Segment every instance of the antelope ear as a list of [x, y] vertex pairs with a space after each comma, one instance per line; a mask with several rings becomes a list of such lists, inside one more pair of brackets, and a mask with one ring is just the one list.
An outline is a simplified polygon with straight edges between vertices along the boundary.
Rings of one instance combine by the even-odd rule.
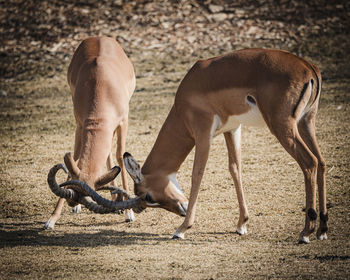
[[99, 187], [103, 186], [114, 180], [120, 172], [121, 170], [122, 169], [118, 166], [114, 166], [113, 168], [103, 175], [98, 178], [95, 182], [95, 184], [94, 184], [96, 189]]
[[64, 159], [65, 164], [72, 177], [79, 177], [80, 171], [80, 170], [77, 165], [70, 152], [69, 152], [65, 154]]
[[125, 152], [123, 156], [123, 157], [125, 168], [131, 177], [133, 179], [134, 183], [138, 184], [142, 182], [143, 182], [144, 178], [141, 172], [140, 166], [139, 165], [135, 159], [134, 159], [130, 153]]

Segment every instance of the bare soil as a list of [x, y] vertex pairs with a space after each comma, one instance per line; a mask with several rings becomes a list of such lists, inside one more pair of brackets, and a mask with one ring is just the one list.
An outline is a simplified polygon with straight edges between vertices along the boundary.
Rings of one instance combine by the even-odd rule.
[[[75, 5], [64, 1], [42, 1], [37, 5], [31, 1], [0, 1], [2, 41], [0, 63], [0, 279], [274, 279], [350, 279], [350, 261], [350, 135], [349, 6], [347, 2], [335, 1], [330, 4], [325, 1], [283, 1], [277, 6], [272, 0], [259, 5], [253, 1], [205, 1], [172, 1], [165, 3], [158, 1], [77, 1]], [[140, 163], [144, 162], [171, 107], [177, 87], [183, 76], [197, 59], [225, 53], [237, 48], [262, 46], [286, 49], [309, 59], [321, 68], [323, 75], [322, 91], [316, 127], [319, 143], [327, 164], [327, 188], [329, 215], [329, 240], [318, 241], [314, 234], [309, 245], [299, 245], [297, 239], [304, 222], [304, 188], [303, 175], [295, 161], [289, 156], [267, 129], [244, 127], [242, 133], [243, 182], [250, 216], [247, 236], [239, 236], [235, 232], [238, 215], [238, 206], [233, 183], [227, 168], [227, 155], [223, 135], [215, 138], [201, 188], [195, 225], [188, 232], [185, 240], [170, 240], [172, 234], [184, 219], [162, 209], [149, 209], [137, 216], [135, 223], [125, 223], [122, 215], [96, 215], [84, 209], [81, 214], [73, 214], [67, 205], [54, 230], [44, 231], [43, 226], [53, 210], [57, 199], [48, 189], [46, 178], [49, 168], [62, 160], [65, 152], [72, 151], [75, 126], [70, 95], [65, 76], [68, 62], [81, 38], [96, 34], [117, 37], [133, 61], [137, 75], [137, 87], [130, 103], [130, 117], [127, 149]], [[193, 156], [192, 152], [179, 170], [178, 181], [189, 196]]]

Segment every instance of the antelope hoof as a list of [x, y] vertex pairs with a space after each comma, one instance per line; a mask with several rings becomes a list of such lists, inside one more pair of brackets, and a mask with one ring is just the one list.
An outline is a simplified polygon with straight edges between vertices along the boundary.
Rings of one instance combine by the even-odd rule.
[[131, 210], [126, 210], [125, 213], [125, 222], [131, 222], [135, 221], [135, 218], [133, 210], [129, 209]]
[[299, 239], [299, 244], [306, 244], [310, 243], [309, 237], [305, 236], [300, 236]]
[[72, 213], [76, 213], [77, 214], [81, 212], [81, 205], [80, 204], [76, 205], [76, 206], [72, 208]]
[[320, 240], [326, 240], [327, 238], [327, 234], [326, 233], [322, 233], [319, 235], [317, 235], [317, 239]]
[[45, 223], [44, 228], [46, 230], [50, 230], [54, 229], [54, 227], [55, 223], [49, 220]]
[[183, 240], [185, 237], [184, 238], [184, 233], [180, 233], [176, 231], [173, 236], [172, 239], [179, 239]]
[[246, 235], [247, 233], [247, 227], [244, 225], [240, 227], [237, 227], [236, 232], [237, 234], [242, 235]]

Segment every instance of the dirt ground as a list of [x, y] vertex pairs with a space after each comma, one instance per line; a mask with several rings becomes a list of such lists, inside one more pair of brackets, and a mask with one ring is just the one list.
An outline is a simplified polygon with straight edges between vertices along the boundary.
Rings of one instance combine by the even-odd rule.
[[[250, 1], [238, 7], [223, 1], [206, 1], [205, 5], [198, 1], [171, 1], [169, 8], [147, 1], [139, 1], [130, 8], [127, 1], [110, 1], [117, 3], [115, 7], [130, 13], [143, 7], [147, 12], [137, 14], [144, 20], [149, 12], [155, 18], [160, 15], [155, 12], [160, 6], [169, 12], [162, 15], [161, 23], [170, 22], [176, 16], [196, 15], [189, 21], [183, 18], [179, 23], [191, 26], [190, 33], [172, 34], [165, 29], [148, 22], [134, 31], [121, 28], [121, 33], [144, 38], [136, 43], [126, 40], [121, 43], [133, 61], [137, 77], [137, 87], [130, 103], [129, 128], [127, 149], [140, 163], [144, 162], [171, 107], [177, 87], [185, 73], [198, 58], [224, 53], [243, 47], [266, 46], [286, 49], [308, 58], [321, 68], [323, 75], [322, 91], [316, 126], [319, 144], [327, 163], [327, 196], [329, 215], [329, 231], [327, 240], [319, 242], [313, 234], [309, 245], [301, 245], [296, 241], [304, 223], [303, 209], [305, 200], [303, 174], [294, 160], [290, 157], [266, 128], [242, 127], [242, 146], [243, 182], [250, 216], [247, 236], [240, 236], [235, 233], [238, 216], [238, 206], [233, 183], [227, 168], [227, 154], [222, 134], [214, 139], [206, 171], [202, 182], [195, 225], [187, 233], [185, 240], [171, 240], [172, 235], [184, 219], [164, 210], [149, 209], [138, 215], [134, 223], [125, 223], [122, 215], [100, 215], [91, 213], [85, 209], [79, 214], [73, 214], [67, 205], [54, 230], [42, 230], [58, 199], [49, 190], [46, 181], [48, 171], [54, 164], [62, 162], [65, 152], [72, 151], [75, 126], [69, 89], [65, 77], [68, 61], [81, 36], [94, 34], [95, 30], [78, 28], [77, 37], [64, 35], [53, 37], [46, 47], [51, 49], [61, 42], [62, 50], [47, 51], [42, 46], [33, 44], [33, 50], [21, 57], [29, 35], [23, 31], [23, 41], [5, 33], [5, 45], [1, 47], [0, 118], [0, 279], [331, 279], [350, 279], [350, 140], [350, 109], [349, 30], [346, 15], [350, 16], [349, 5], [339, 1], [330, 7], [321, 1], [311, 1], [306, 14], [297, 0], [293, 10], [283, 9], [284, 0], [274, 19], [263, 17], [264, 7], [271, 7], [273, 0], [257, 7], [259, 18], [255, 19], [241, 15], [255, 10]], [[192, 152], [180, 168], [177, 180], [189, 196], [193, 156]], [[237, 35], [230, 45], [220, 45], [214, 38], [226, 38], [230, 24], [235, 32], [246, 23], [258, 28], [247, 28]], [[259, 28], [269, 20], [281, 28], [277, 33], [281, 40], [264, 37]], [[212, 29], [205, 33], [209, 41], [196, 44], [187, 39], [206, 29], [205, 25], [195, 22], [202, 15]], [[164, 36], [173, 36], [186, 43], [173, 48]], [[1, 7], [13, 21], [12, 9], [21, 1], [9, 1], [9, 9]], [[86, 10], [94, 13], [96, 6], [94, 1], [86, 1]], [[297, 30], [302, 25], [319, 26], [317, 34], [308, 28]], [[108, 1], [101, 1], [105, 6], [102, 14], [111, 7]], [[65, 1], [54, 1], [57, 9], [59, 4], [66, 5]], [[18, 46], [13, 49], [11, 40], [17, 40]], [[235, 16], [244, 23], [235, 25]], [[59, 173], [60, 182], [64, 181], [64, 175]], [[97, 31], [112, 36], [116, 33]], [[36, 40], [47, 35], [39, 33]], [[80, 1], [74, 8], [82, 8]], [[192, 51], [185, 51], [190, 44]], [[154, 37], [158, 38], [158, 43], [153, 42]], [[120, 25], [125, 22], [117, 20]]]

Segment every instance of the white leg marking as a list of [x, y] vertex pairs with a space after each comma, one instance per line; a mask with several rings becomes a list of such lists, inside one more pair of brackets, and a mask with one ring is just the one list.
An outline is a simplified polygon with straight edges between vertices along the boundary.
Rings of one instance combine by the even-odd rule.
[[133, 210], [129, 209], [127, 210], [125, 210], [125, 222], [131, 222], [135, 221], [135, 218]]
[[247, 234], [247, 229], [246, 225], [244, 225], [242, 226], [236, 230], [239, 235], [243, 235]]
[[76, 206], [72, 208], [72, 212], [77, 214], [81, 212], [81, 205], [79, 204], [77, 205]]
[[307, 244], [310, 243], [309, 237], [304, 236], [300, 236], [299, 239], [299, 243], [303, 244]]
[[239, 125], [234, 131], [233, 129], [234, 144], [237, 151], [240, 148], [241, 144], [241, 125]]
[[172, 239], [184, 239], [184, 233], [180, 233], [177, 231], [176, 231], [173, 236]]
[[55, 222], [54, 224], [50, 219], [45, 223], [44, 228], [45, 229], [54, 229]]
[[319, 241], [320, 240], [326, 240], [327, 238], [327, 234], [326, 233], [322, 233], [321, 235], [317, 237]]

